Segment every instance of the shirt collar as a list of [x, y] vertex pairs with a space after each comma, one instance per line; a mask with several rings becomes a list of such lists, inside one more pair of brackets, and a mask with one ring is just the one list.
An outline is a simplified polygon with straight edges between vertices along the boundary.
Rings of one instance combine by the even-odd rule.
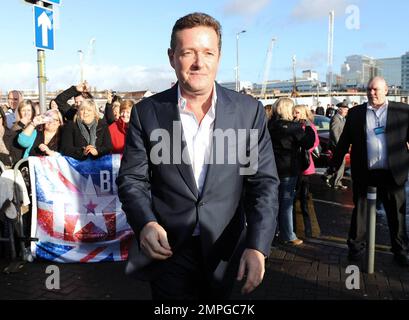
[[384, 104], [379, 108], [378, 109], [374, 108], [375, 107], [368, 102], [367, 105], [367, 109], [376, 111], [377, 110], [382, 110], [383, 108], [387, 108], [389, 104], [389, 101], [386, 99]]
[[[177, 88], [178, 102], [178, 107], [181, 113], [182, 112], [188, 112], [186, 111], [187, 105], [187, 100], [183, 97], [181, 93], [180, 87], [179, 84]], [[212, 95], [212, 99], [211, 108], [209, 109], [208, 114], [213, 117], [214, 117], [215, 113], [215, 108], [217, 100], [217, 97], [216, 86], [214, 83]]]

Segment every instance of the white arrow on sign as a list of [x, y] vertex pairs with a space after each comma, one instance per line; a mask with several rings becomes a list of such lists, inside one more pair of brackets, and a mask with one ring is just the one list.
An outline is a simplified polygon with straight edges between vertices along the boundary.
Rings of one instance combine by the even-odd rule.
[[42, 31], [42, 42], [43, 46], [47, 47], [48, 45], [48, 30], [51, 30], [52, 27], [51, 22], [48, 16], [45, 12], [43, 12], [38, 19], [38, 27], [41, 27]]

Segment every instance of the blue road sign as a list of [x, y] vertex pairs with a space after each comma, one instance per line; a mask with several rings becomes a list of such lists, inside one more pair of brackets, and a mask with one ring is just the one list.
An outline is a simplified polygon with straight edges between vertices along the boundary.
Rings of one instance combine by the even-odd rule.
[[35, 46], [39, 49], [43, 49], [54, 50], [54, 28], [53, 15], [53, 11], [39, 6], [34, 6], [34, 18], [35, 40]]

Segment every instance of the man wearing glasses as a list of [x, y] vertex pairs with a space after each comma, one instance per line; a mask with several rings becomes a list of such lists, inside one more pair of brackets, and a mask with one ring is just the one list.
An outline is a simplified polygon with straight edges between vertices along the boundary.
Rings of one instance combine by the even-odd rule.
[[11, 129], [11, 128], [14, 123], [16, 119], [15, 116], [15, 112], [19, 104], [22, 100], [22, 93], [16, 90], [11, 90], [13, 91], [9, 91], [8, 96], [7, 105], [7, 109], [8, 109], [5, 115], [6, 115], [7, 127]]

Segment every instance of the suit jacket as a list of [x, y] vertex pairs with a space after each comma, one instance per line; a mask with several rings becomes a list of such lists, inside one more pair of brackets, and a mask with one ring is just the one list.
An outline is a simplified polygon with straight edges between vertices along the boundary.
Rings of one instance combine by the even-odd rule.
[[342, 116], [337, 113], [331, 118], [330, 125], [329, 143], [329, 147], [333, 150], [334, 150], [339, 140], [345, 125], [345, 120]]
[[[176, 131], [173, 126], [174, 121], [181, 121], [177, 101], [177, 85], [168, 90], [143, 100], [133, 108], [126, 138], [126, 144], [117, 180], [118, 192], [122, 207], [136, 236], [128, 261], [127, 272], [141, 279], [153, 279], [163, 266], [163, 261], [152, 261], [139, 249], [139, 233], [147, 222], [156, 221], [166, 230], [171, 249], [175, 252], [191, 237], [197, 222], [199, 223], [201, 244], [206, 268], [213, 279], [221, 280], [228, 265], [241, 251], [240, 239], [244, 240], [244, 247], [256, 249], [268, 256], [276, 226], [278, 186], [279, 182], [270, 138], [267, 128], [263, 105], [252, 98], [221, 87], [216, 83], [217, 96], [216, 113], [214, 130], [247, 129], [245, 139], [249, 143], [249, 129], [257, 129], [258, 155], [258, 167], [255, 173], [247, 176], [239, 174], [240, 163], [228, 164], [213, 161], [209, 166], [201, 195], [199, 196], [191, 166], [177, 159], [177, 155], [170, 152], [175, 148], [183, 149], [187, 144], [172, 138]], [[158, 129], [165, 129], [171, 137], [165, 143], [164, 152], [169, 152], [171, 156], [171, 164], [154, 163], [151, 154], [160, 142], [149, 138]], [[228, 149], [237, 143], [229, 140], [228, 145], [223, 151], [226, 159]], [[217, 150], [219, 143], [213, 137], [213, 150]]]
[[[366, 135], [366, 120], [367, 104], [363, 104], [355, 107], [349, 110], [348, 115], [344, 129], [335, 150], [333, 158], [330, 165], [336, 168], [340, 166], [351, 144], [351, 167], [352, 179], [358, 182], [366, 183], [368, 179], [368, 163]], [[403, 185], [407, 179], [408, 175], [409, 161], [409, 151], [406, 143], [409, 141], [409, 105], [401, 103], [389, 102], [388, 108], [386, 128], [386, 137], [388, 160], [389, 168], [397, 185]]]

